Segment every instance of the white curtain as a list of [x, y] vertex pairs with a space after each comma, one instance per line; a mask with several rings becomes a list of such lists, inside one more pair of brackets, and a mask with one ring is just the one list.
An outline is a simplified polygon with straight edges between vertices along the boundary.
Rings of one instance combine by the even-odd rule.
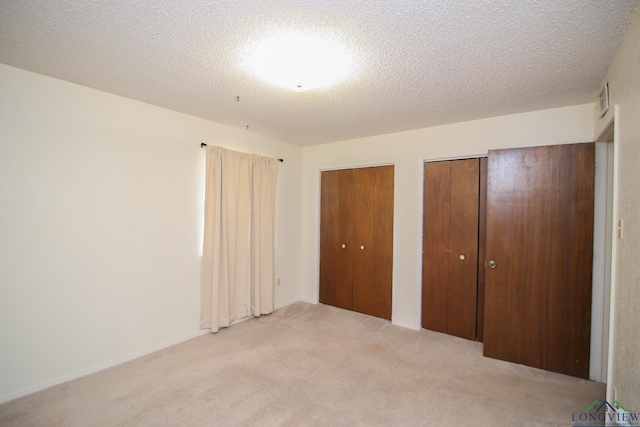
[[278, 163], [276, 159], [228, 150], [220, 147], [206, 147], [205, 214], [201, 293], [201, 329], [211, 328], [214, 333], [238, 319], [272, 313], [274, 305], [274, 242], [275, 220], [275, 195]]

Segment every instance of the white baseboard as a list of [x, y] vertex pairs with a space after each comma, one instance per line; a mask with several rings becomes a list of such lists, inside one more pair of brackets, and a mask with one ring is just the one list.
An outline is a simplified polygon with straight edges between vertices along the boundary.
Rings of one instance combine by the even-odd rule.
[[276, 305], [275, 304], [274, 310], [276, 310], [293, 304], [305, 300], [303, 300], [299, 298], [297, 298], [284, 302], [280, 303]]
[[417, 326], [413, 324], [409, 324], [404, 322], [400, 322], [394, 321], [396, 322], [392, 322], [392, 324], [398, 326], [416, 331], [420, 331], [421, 330], [420, 326]]
[[[101, 371], [126, 362], [139, 358], [163, 349], [206, 334], [211, 333], [211, 329], [204, 329], [180, 338], [166, 342], [126, 356], [122, 357], [65, 375], [61, 377], [40, 383], [15, 392], [0, 396], [0, 404], [31, 394], [53, 386], [58, 385], [88, 375]], [[305, 302], [314, 303], [298, 298], [280, 303], [273, 308], [276, 309], [282, 308], [301, 301]], [[252, 317], [236, 320], [234, 324], [242, 321], [251, 319]]]
[[172, 346], [206, 334], [211, 333], [211, 329], [205, 329], [190, 334], [186, 336], [157, 345], [119, 358], [68, 374], [58, 378], [40, 383], [36, 385], [14, 392], [0, 396], [0, 404], [31, 394], [53, 386], [57, 385], [88, 375], [107, 369], [112, 367], [141, 357]]

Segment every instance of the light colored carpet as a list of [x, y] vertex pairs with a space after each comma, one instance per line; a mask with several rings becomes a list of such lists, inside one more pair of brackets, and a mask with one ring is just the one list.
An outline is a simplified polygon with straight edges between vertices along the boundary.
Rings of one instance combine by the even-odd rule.
[[0, 405], [0, 426], [384, 426], [457, 426], [572, 425], [571, 416], [596, 400], [604, 400], [604, 385], [483, 357], [481, 344], [428, 331], [415, 331], [395, 326], [384, 320], [327, 306], [297, 303], [266, 316], [241, 323], [214, 334], [209, 334], [115, 367]]

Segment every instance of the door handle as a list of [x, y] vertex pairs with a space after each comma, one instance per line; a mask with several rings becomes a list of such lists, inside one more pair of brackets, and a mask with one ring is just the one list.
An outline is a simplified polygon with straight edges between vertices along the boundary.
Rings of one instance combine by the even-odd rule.
[[494, 260], [490, 260], [488, 264], [491, 269], [495, 269], [497, 265], [495, 261]]

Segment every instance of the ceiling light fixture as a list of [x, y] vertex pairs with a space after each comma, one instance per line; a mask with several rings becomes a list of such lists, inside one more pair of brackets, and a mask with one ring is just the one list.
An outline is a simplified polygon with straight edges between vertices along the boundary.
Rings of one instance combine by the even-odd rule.
[[262, 80], [280, 87], [288, 88], [298, 92], [328, 87], [345, 80], [353, 73], [354, 65], [353, 57], [343, 44], [331, 37], [299, 32], [289, 32], [276, 34], [257, 41], [251, 44], [245, 54], [244, 67]]

